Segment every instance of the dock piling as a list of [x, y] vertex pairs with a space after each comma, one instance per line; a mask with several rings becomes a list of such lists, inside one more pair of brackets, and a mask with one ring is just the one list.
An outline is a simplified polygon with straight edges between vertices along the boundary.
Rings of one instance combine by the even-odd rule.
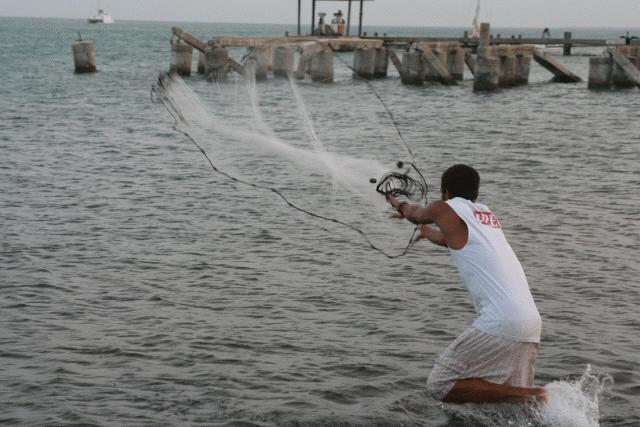
[[92, 73], [97, 71], [96, 64], [96, 57], [93, 42], [81, 39], [72, 45], [75, 73]]
[[227, 80], [229, 69], [229, 55], [227, 49], [219, 45], [215, 44], [205, 49], [205, 75], [208, 81], [219, 81], [223, 82]]
[[247, 58], [248, 64], [250, 60], [254, 63], [248, 68], [252, 69], [254, 76], [256, 81], [262, 81], [267, 79], [268, 69], [267, 50], [261, 47], [252, 47], [248, 49]]
[[176, 73], [181, 76], [190, 76], [192, 71], [193, 51], [193, 47], [183, 43], [179, 40], [172, 40], [171, 45], [171, 56], [170, 73]]
[[[640, 71], [636, 65], [624, 54], [622, 53], [620, 48], [607, 48], [605, 52], [610, 56], [614, 64], [612, 72], [612, 78], [613, 84], [619, 87], [629, 87], [636, 86], [640, 87]], [[624, 49], [625, 53], [630, 54], [629, 49]]]
[[486, 50], [490, 45], [491, 36], [490, 31], [490, 23], [481, 23], [480, 28], [480, 33], [478, 45], [477, 50], [477, 56], [486, 56]]
[[474, 76], [474, 84], [473, 88], [474, 92], [491, 92], [497, 90], [499, 85], [500, 63], [500, 58], [489, 56], [477, 56], [476, 65]]
[[279, 78], [287, 78], [293, 73], [294, 65], [294, 57], [295, 55], [294, 48], [289, 46], [278, 46], [273, 49], [273, 73], [274, 77]]
[[530, 72], [530, 66], [532, 58], [531, 54], [526, 53], [521, 50], [517, 50], [515, 57], [515, 85], [523, 85], [528, 84]]
[[571, 44], [572, 34], [571, 32], [564, 32], [564, 35], [563, 40], [564, 38], [563, 47], [563, 55], [566, 56], [570, 56], [571, 54], [572, 42]]
[[354, 51], [353, 73], [353, 78], [373, 79], [376, 62], [376, 50], [368, 47], [358, 48]]
[[497, 55], [500, 61], [499, 80], [499, 87], [505, 87], [514, 86], [516, 79], [516, 58], [511, 48], [507, 45], [502, 45], [498, 47]]
[[598, 57], [593, 57], [589, 58], [589, 68], [588, 89], [609, 89], [612, 85], [612, 74], [613, 62], [610, 56], [600, 56]]
[[386, 78], [388, 74], [389, 55], [386, 48], [382, 47], [383, 48], [375, 48], [375, 61], [373, 77], [376, 78]]
[[421, 56], [421, 52], [414, 49], [411, 49], [404, 53], [402, 58], [401, 73], [401, 83], [408, 85], [421, 85], [424, 83], [425, 75], [425, 70]]
[[310, 72], [312, 81], [323, 83], [332, 83], [334, 78], [334, 53], [329, 47], [311, 55]]
[[300, 80], [304, 80], [306, 76], [309, 72], [310, 60], [310, 55], [301, 52], [299, 56], [297, 67], [295, 75], [296, 79]]
[[447, 68], [450, 75], [456, 80], [463, 80], [464, 76], [465, 60], [465, 50], [461, 46], [457, 45], [453, 45], [449, 47], [448, 55]]

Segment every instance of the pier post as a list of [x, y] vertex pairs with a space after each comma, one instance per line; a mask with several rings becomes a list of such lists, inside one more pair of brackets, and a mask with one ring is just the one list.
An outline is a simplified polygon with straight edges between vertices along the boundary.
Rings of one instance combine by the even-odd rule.
[[570, 56], [571, 52], [572, 44], [571, 45], [572, 33], [570, 32], [564, 32], [563, 53], [564, 56]]
[[229, 67], [229, 57], [227, 49], [222, 46], [213, 44], [215, 45], [208, 47], [205, 51], [205, 74], [208, 81], [226, 81], [228, 77]]
[[449, 47], [448, 58], [448, 70], [450, 74], [454, 79], [459, 80], [463, 80], [464, 76], [465, 60], [465, 51], [458, 43]]
[[72, 45], [75, 71], [77, 73], [91, 73], [96, 72], [96, 57], [93, 42], [86, 40], [79, 40], [78, 42]]
[[507, 87], [515, 85], [516, 75], [516, 60], [515, 56], [512, 51], [512, 49], [508, 46], [502, 45], [498, 47], [497, 57], [498, 56], [500, 61], [499, 82], [499, 87]]
[[494, 57], [478, 56], [474, 75], [474, 92], [488, 92], [497, 90], [499, 82], [500, 58]]
[[515, 85], [521, 85], [528, 84], [530, 72], [530, 66], [532, 58], [532, 55], [520, 49], [517, 49], [515, 57]]
[[310, 66], [311, 72], [311, 78], [313, 82], [332, 83], [334, 78], [334, 54], [331, 49], [327, 48], [311, 55], [311, 62]]
[[298, 60], [297, 69], [295, 75], [296, 79], [300, 80], [304, 80], [306, 76], [309, 72], [310, 60], [311, 60], [309, 55], [304, 53], [300, 53]]
[[[640, 87], [640, 71], [636, 65], [626, 56], [621, 51], [621, 49], [610, 48], [605, 49], [605, 54], [608, 54], [611, 58], [613, 62], [613, 72], [618, 68], [620, 69], [620, 73], [625, 75], [625, 81], [620, 76], [618, 84], [627, 84], [626, 80], [631, 81], [637, 86]], [[616, 84], [615, 80], [613, 83]]]
[[268, 67], [267, 52], [265, 48], [259, 47], [252, 47], [248, 49], [248, 54], [249, 60], [253, 60], [254, 64], [249, 68], [253, 68], [253, 71], [256, 81], [262, 81], [267, 79]]
[[205, 53], [201, 51], [198, 51], [198, 55], [197, 72], [199, 74], [205, 74]]
[[376, 50], [373, 48], [366, 47], [364, 48], [357, 48], [354, 53], [353, 72], [353, 78], [359, 78], [369, 79], [373, 78], [376, 62]]
[[401, 83], [409, 85], [421, 85], [424, 83], [425, 71], [421, 52], [414, 49], [412, 49], [402, 55], [402, 69], [405, 73], [401, 73]]
[[374, 78], [386, 78], [388, 74], [389, 55], [386, 48], [383, 47], [379, 48], [375, 48], [375, 53]]
[[[628, 88], [636, 86], [635, 80], [631, 79], [627, 74], [623, 68], [614, 62], [612, 69], [612, 80], [613, 86], [620, 88]], [[631, 58], [631, 50], [630, 46], [621, 46], [616, 48], [618, 52], [630, 60], [635, 67], [636, 64], [636, 58]]]
[[611, 57], [607, 56], [601, 56], [597, 57], [591, 57], [589, 60], [589, 70], [588, 89], [609, 89], [612, 85], [612, 75], [613, 61]]
[[171, 56], [170, 73], [176, 73], [181, 76], [190, 76], [192, 71], [193, 47], [187, 44], [181, 43], [180, 40], [174, 41], [172, 39], [171, 46]]
[[293, 74], [295, 52], [293, 47], [285, 46], [278, 46], [273, 49], [273, 73], [274, 77], [283, 78], [287, 78]]
[[480, 34], [478, 46], [477, 51], [477, 56], [486, 56], [486, 50], [490, 45], [490, 23], [481, 23], [480, 28]]

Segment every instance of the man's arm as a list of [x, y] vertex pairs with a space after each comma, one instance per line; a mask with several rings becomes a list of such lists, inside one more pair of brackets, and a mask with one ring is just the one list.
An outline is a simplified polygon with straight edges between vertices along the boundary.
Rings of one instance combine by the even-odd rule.
[[418, 226], [420, 233], [415, 240], [416, 241], [426, 238], [431, 242], [435, 244], [440, 246], [447, 247], [446, 239], [445, 239], [444, 235], [441, 231], [431, 227], [430, 225], [422, 224]]
[[402, 203], [394, 196], [388, 195], [387, 200], [398, 212], [398, 217], [402, 217], [417, 225], [434, 223], [438, 226], [439, 230], [428, 231], [425, 237], [436, 244], [448, 247], [456, 250], [461, 249], [466, 245], [468, 237], [468, 230], [466, 225], [462, 219], [458, 216], [448, 204], [440, 200], [432, 202], [426, 206], [415, 204]]
[[443, 201], [435, 201], [426, 206], [424, 206], [417, 204], [409, 204], [405, 202], [402, 202], [392, 195], [388, 195], [387, 200], [398, 212], [400, 216], [415, 224], [431, 224], [438, 221], [437, 220], [440, 216], [448, 210], [448, 206]]

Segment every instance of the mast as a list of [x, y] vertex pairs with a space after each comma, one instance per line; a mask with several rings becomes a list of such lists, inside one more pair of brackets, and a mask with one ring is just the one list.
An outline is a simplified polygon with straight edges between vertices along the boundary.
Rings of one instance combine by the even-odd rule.
[[472, 28], [471, 37], [479, 37], [480, 35], [480, 26], [479, 22], [480, 6], [480, 0], [477, 0], [477, 4], [474, 18], [472, 22]]

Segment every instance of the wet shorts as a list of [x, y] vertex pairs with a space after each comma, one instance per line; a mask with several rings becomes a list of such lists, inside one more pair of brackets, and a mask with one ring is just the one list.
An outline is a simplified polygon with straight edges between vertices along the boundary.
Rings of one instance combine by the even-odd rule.
[[435, 399], [442, 400], [452, 389], [456, 381], [471, 378], [482, 379], [491, 383], [506, 384], [518, 387], [529, 387], [533, 386], [534, 367], [538, 351], [538, 344], [530, 342], [519, 342], [484, 333], [470, 326], [437, 358], [427, 381], [427, 392]]

